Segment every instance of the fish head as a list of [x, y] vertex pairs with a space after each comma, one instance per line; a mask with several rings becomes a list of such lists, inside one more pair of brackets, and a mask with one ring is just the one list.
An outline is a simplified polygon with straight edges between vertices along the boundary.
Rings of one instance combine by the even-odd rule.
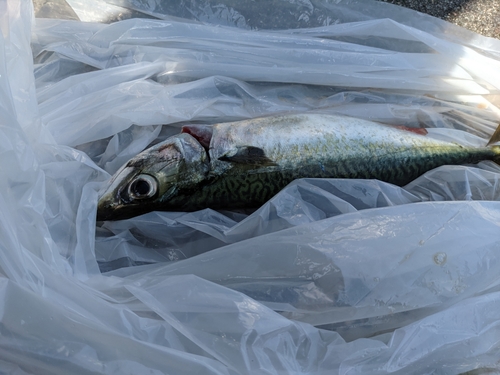
[[122, 220], [159, 209], [167, 210], [169, 201], [178, 195], [179, 191], [195, 188], [197, 184], [205, 179], [209, 169], [209, 159], [206, 151], [200, 143], [189, 134], [181, 133], [170, 138], [142, 152], [130, 160], [115, 173], [109, 182], [100, 192], [97, 210], [97, 220]]

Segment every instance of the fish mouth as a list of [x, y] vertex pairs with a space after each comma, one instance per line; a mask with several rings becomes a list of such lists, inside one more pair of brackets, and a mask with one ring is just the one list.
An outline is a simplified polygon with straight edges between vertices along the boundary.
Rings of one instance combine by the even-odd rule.
[[97, 209], [96, 220], [99, 221], [111, 221], [124, 220], [132, 218], [146, 213], [151, 211], [151, 209], [147, 207], [140, 205], [126, 205], [118, 204], [104, 200], [103, 202], [99, 201]]
[[119, 204], [116, 200], [109, 197], [109, 193], [105, 195], [101, 195], [98, 200], [96, 216], [96, 220], [99, 221], [114, 220], [117, 215], [116, 214], [122, 210], [119, 209], [124, 207]]
[[151, 207], [143, 202], [138, 203], [126, 202], [121, 199], [120, 189], [118, 192], [106, 190], [105, 194], [100, 196], [97, 204], [96, 221], [112, 221], [129, 219], [146, 213], [151, 211]]
[[98, 204], [96, 216], [96, 221], [102, 221], [113, 220], [114, 216], [114, 210], [111, 205]]

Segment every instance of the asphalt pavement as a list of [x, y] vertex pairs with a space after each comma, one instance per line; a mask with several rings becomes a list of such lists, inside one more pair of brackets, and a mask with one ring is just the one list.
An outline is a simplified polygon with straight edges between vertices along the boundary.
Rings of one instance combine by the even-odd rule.
[[500, 0], [379, 0], [405, 7], [440, 18], [485, 36], [500, 39]]

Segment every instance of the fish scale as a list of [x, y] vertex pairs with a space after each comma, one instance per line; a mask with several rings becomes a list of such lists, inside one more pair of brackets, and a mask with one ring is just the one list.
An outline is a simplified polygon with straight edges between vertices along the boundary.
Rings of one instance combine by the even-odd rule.
[[[475, 148], [438, 140], [408, 130], [350, 117], [320, 114], [294, 114], [259, 118], [235, 122], [217, 124], [209, 129], [205, 126], [199, 129], [193, 126], [186, 132], [172, 137], [140, 154], [128, 163], [113, 178], [113, 182], [101, 196], [98, 208], [98, 218], [103, 219], [122, 219], [155, 210], [176, 210], [189, 211], [207, 208], [222, 209], [253, 208], [263, 204], [289, 183], [298, 178], [350, 178], [377, 179], [402, 186], [429, 170], [445, 164], [467, 164], [487, 160], [498, 161], [500, 150], [499, 146]], [[155, 193], [131, 198], [131, 187], [137, 186], [142, 176], [152, 176], [157, 182]]]

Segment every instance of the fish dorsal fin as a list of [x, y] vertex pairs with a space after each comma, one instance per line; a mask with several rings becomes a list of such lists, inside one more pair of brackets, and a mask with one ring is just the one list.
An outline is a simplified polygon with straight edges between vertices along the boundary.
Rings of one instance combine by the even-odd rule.
[[500, 141], [500, 123], [497, 128], [491, 137], [487, 145], [488, 146], [492, 144], [496, 143]]
[[278, 165], [267, 157], [263, 149], [258, 147], [252, 146], [239, 146], [227, 152], [217, 159], [222, 161], [240, 164], [244, 164], [250, 166], [257, 166], [261, 167], [268, 166], [273, 166]]

